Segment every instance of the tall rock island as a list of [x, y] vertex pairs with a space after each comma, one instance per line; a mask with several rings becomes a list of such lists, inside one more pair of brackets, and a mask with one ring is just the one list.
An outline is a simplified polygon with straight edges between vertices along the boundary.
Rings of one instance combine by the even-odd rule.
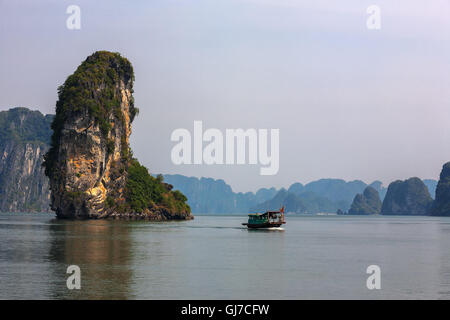
[[427, 188], [423, 181], [415, 177], [403, 181], [399, 180], [392, 182], [389, 186], [381, 208], [381, 214], [386, 215], [427, 215], [433, 201]]
[[439, 216], [450, 216], [450, 162], [446, 162], [443, 166], [442, 170], [440, 174], [440, 178], [436, 188], [435, 200], [430, 210], [430, 215]]
[[186, 198], [180, 191], [172, 191], [172, 186], [163, 182], [162, 176], [152, 177], [146, 168], [133, 158], [129, 145], [129, 139], [131, 132], [131, 124], [139, 110], [134, 106], [133, 91], [134, 72], [131, 63], [119, 54], [100, 50], [89, 56], [65, 82], [58, 90], [58, 100], [56, 106], [56, 114], [51, 126], [53, 130], [50, 149], [45, 156], [45, 174], [49, 177], [51, 194], [51, 207], [59, 218], [73, 218], [77, 219], [96, 218], [124, 218], [157, 220], [180, 219], [191, 219], [190, 208], [186, 202]]

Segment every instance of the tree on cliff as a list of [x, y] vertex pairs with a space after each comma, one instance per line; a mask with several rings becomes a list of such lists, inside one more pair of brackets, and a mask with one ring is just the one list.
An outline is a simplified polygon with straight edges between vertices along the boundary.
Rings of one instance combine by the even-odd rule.
[[450, 162], [446, 162], [443, 166], [442, 170], [440, 174], [440, 178], [436, 190], [435, 200], [430, 210], [430, 214], [434, 216], [450, 216]]
[[141, 218], [162, 220], [167, 219], [191, 219], [190, 210], [185, 197], [172, 191], [172, 186], [157, 178], [151, 176], [146, 168], [133, 158], [129, 145], [129, 137], [131, 133], [131, 124], [138, 112], [134, 105], [133, 91], [134, 73], [130, 62], [119, 54], [100, 50], [89, 56], [65, 82], [58, 90], [58, 100], [56, 106], [56, 114], [51, 126], [53, 130], [50, 149], [45, 156], [45, 174], [49, 177], [51, 193], [51, 207], [60, 218], [94, 218], [121, 217]]
[[357, 194], [354, 199], [348, 214], [358, 215], [362, 215], [379, 214], [381, 209], [382, 203], [380, 199], [379, 194], [374, 188], [369, 186], [364, 190], [363, 194]]
[[423, 181], [415, 177], [402, 181], [398, 180], [390, 184], [382, 205], [381, 214], [386, 215], [426, 215], [433, 201], [427, 188]]

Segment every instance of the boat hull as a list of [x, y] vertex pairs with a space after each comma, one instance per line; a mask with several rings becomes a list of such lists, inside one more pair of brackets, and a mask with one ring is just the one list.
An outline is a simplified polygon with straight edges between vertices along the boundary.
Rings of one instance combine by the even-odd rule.
[[242, 223], [242, 225], [246, 226], [250, 229], [261, 229], [276, 228], [280, 227], [283, 223], [266, 223], [256, 224], [246, 223]]

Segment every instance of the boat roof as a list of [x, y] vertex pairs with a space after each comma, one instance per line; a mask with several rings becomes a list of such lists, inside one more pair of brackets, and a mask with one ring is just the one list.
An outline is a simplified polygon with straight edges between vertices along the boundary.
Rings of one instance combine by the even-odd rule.
[[248, 216], [258, 216], [265, 215], [269, 213], [282, 213], [279, 211], [268, 211], [264, 213], [249, 213]]

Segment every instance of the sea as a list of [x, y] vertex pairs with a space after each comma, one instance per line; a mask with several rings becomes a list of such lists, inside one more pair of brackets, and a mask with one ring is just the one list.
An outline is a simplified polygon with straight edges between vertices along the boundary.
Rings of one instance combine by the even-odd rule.
[[[163, 222], [92, 220], [84, 221], [57, 220], [52, 214], [2, 213], [0, 217], [0, 299], [277, 299], [450, 299], [450, 218], [406, 216], [336, 216], [286, 215], [287, 224], [279, 230], [249, 230], [240, 224], [246, 221], [246, 215], [195, 215], [195, 220]], [[73, 267], [79, 270], [79, 289], [73, 287]]]

